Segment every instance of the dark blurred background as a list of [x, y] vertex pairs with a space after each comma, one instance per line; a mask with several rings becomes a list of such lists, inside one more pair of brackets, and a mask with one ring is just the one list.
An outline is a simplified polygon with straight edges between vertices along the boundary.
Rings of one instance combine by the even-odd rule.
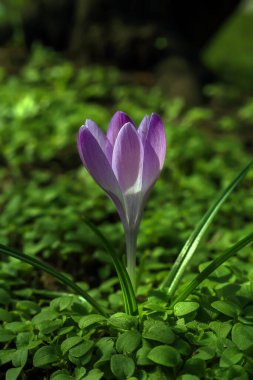
[[123, 70], [139, 71], [141, 80], [159, 82], [168, 96], [183, 96], [190, 103], [198, 103], [201, 99], [201, 88], [203, 84], [222, 79], [235, 81], [251, 90], [253, 82], [252, 66], [253, 62], [252, 44], [253, 40], [253, 0], [244, 1], [236, 0], [197, 0], [193, 1], [173, 0], [148, 1], [126, 0], [119, 1], [113, 0], [0, 0], [0, 63], [14, 71], [26, 59], [34, 43], [38, 42], [63, 53], [69, 58], [81, 64], [112, 64]]

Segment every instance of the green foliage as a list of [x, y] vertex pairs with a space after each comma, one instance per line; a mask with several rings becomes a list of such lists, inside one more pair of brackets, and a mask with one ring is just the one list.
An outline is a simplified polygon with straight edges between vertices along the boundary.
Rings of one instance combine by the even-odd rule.
[[111, 356], [111, 370], [113, 374], [119, 380], [128, 378], [134, 374], [135, 368], [135, 364], [132, 358], [125, 356], [121, 354], [116, 354]]
[[179, 317], [183, 317], [194, 312], [198, 309], [200, 305], [196, 302], [178, 302], [174, 307], [174, 314]]
[[[243, 324], [226, 315], [222, 322], [216, 322], [217, 315], [203, 315], [203, 311], [198, 311], [197, 319], [188, 319], [177, 316], [173, 316], [168, 309], [155, 314], [155, 318], [145, 315], [141, 327], [131, 323], [126, 331], [122, 331], [126, 318], [135, 318], [118, 313], [112, 316], [111, 320], [118, 320], [118, 328], [109, 321], [100, 325], [96, 324], [90, 325], [83, 329], [78, 328], [82, 320], [90, 318], [89, 313], [85, 315], [77, 307], [83, 303], [77, 296], [70, 296], [73, 301], [63, 310], [56, 309], [55, 304], [60, 302], [61, 297], [55, 298], [47, 308], [43, 306], [40, 312], [33, 317], [30, 323], [20, 324], [17, 313], [13, 311], [17, 321], [4, 324], [3, 330], [8, 334], [12, 332], [12, 337], [15, 341], [14, 348], [0, 350], [0, 364], [4, 369], [8, 363], [13, 367], [8, 369], [10, 376], [25, 370], [28, 357], [33, 359], [34, 371], [38, 368], [53, 379], [63, 375], [67, 378], [106, 378], [114, 377], [125, 379], [129, 377], [154, 376], [156, 372], [168, 378], [175, 375], [179, 378], [189, 376], [202, 376], [209, 367], [210, 378], [215, 378], [221, 368], [224, 376], [228, 376], [234, 366], [240, 366], [244, 363], [245, 369], [250, 368], [252, 343], [253, 326]], [[41, 329], [42, 320], [48, 325], [55, 321], [62, 321], [56, 324], [54, 329]]]
[[174, 334], [170, 327], [166, 324], [164, 322], [160, 321], [158, 321], [148, 320], [144, 322], [143, 337], [149, 340], [154, 340], [163, 343], [169, 343], [167, 344], [173, 343], [173, 342], [175, 338]]
[[174, 348], [170, 346], [166, 345], [161, 345], [155, 347], [149, 352], [148, 357], [151, 361], [157, 364], [167, 367], [173, 367], [171, 368], [177, 367], [180, 362], [180, 356], [177, 350]]
[[[127, 379], [153, 380], [172, 379], [182, 380], [213, 379], [248, 379], [252, 377], [253, 279], [252, 264], [253, 260], [252, 247], [246, 246], [198, 285], [187, 299], [178, 303], [171, 310], [167, 294], [155, 290], [164, 279], [184, 242], [217, 195], [251, 159], [249, 143], [251, 135], [249, 126], [252, 121], [252, 101], [233, 88], [215, 85], [207, 87], [204, 91], [210, 100], [210, 106], [187, 109], [180, 99], [167, 101], [157, 87], [147, 88], [131, 82], [114, 68], [77, 68], [52, 53], [36, 47], [30, 60], [17, 76], [1, 76], [0, 97], [0, 178], [1, 182], [0, 205], [0, 241], [35, 258], [42, 258], [71, 279], [75, 279], [79, 287], [114, 313], [108, 318], [99, 315], [81, 296], [66, 293], [67, 289], [39, 270], [34, 270], [27, 264], [1, 255], [0, 268], [0, 375], [12, 380], [24, 377], [65, 380]], [[139, 285], [137, 296], [140, 307], [140, 318], [125, 314], [120, 289], [111, 263], [98, 239], [83, 222], [83, 216], [96, 224], [119, 254], [124, 254], [123, 232], [113, 205], [83, 169], [76, 151], [76, 136], [78, 128], [85, 118], [92, 118], [105, 129], [112, 112], [119, 108], [132, 115], [135, 122], [139, 123], [144, 113], [159, 112], [164, 119], [167, 131], [168, 151], [164, 170], [151, 195], [145, 210], [138, 241]], [[251, 171], [223, 208], [201, 242], [190, 264], [176, 296], [180, 295], [196, 275], [203, 272], [224, 250], [252, 232], [253, 189], [252, 184], [253, 175]]]

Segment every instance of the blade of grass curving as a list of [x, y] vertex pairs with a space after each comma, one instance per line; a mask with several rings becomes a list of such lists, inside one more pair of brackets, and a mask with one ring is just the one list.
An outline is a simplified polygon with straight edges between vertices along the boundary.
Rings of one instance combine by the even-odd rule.
[[173, 296], [174, 295], [179, 283], [180, 282], [189, 263], [202, 237], [220, 208], [230, 194], [240, 182], [241, 182], [253, 165], [253, 160], [245, 167], [229, 185], [218, 197], [202, 218], [199, 223], [186, 242], [180, 252], [177, 258], [168, 275], [165, 279], [160, 288], [165, 289], [169, 296]]
[[222, 264], [241, 249], [253, 241], [253, 233], [251, 233], [227, 250], [215, 259], [200, 273], [186, 286], [178, 296], [172, 303], [170, 306], [170, 309], [174, 307], [177, 302], [183, 301], [192, 293], [194, 289], [198, 287], [201, 282], [203, 281]]
[[84, 290], [77, 285], [70, 279], [59, 272], [58, 272], [52, 267], [35, 258], [19, 252], [15, 250], [0, 244], [0, 253], [13, 257], [19, 260], [27, 263], [31, 265], [37, 269], [43, 270], [43, 271], [48, 273], [70, 288], [74, 290], [78, 294], [84, 298], [87, 302], [91, 304], [96, 311], [106, 317], [110, 316], [103, 306], [102, 306], [92, 297]]
[[111, 258], [114, 266], [117, 273], [120, 284], [122, 290], [124, 305], [126, 313], [133, 316], [138, 314], [138, 308], [132, 284], [126, 269], [109, 242], [104, 236], [98, 228], [94, 226], [91, 222], [86, 219], [82, 217], [87, 226], [91, 229], [101, 242], [104, 248]]

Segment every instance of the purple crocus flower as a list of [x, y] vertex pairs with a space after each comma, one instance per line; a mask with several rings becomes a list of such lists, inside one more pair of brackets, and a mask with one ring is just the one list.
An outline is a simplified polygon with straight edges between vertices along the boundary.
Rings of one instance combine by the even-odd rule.
[[151, 117], [145, 116], [142, 121], [138, 129], [136, 129], [131, 119], [124, 113], [120, 111], [115, 113], [110, 122], [106, 135], [101, 130], [92, 120], [86, 120], [85, 124], [80, 128], [78, 136], [78, 152], [85, 167], [100, 187], [102, 187], [113, 201], [116, 206], [125, 230], [127, 250], [127, 269], [133, 285], [135, 285], [136, 247], [137, 234], [143, 211], [144, 205], [150, 192], [160, 173], [164, 163], [166, 148], [165, 130], [161, 119], [157, 114], [153, 113]]

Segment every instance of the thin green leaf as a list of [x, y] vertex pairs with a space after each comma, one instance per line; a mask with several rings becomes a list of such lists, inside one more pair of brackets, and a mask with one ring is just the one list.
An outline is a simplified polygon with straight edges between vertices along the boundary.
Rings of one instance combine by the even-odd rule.
[[196, 278], [189, 283], [172, 303], [170, 306], [170, 309], [174, 307], [177, 302], [183, 301], [197, 288], [202, 281], [203, 281], [213, 272], [221, 265], [227, 260], [241, 249], [253, 241], [253, 233], [251, 233], [227, 250], [215, 259], [200, 273], [196, 276]]
[[19, 252], [13, 249], [7, 247], [1, 244], [0, 245], [0, 252], [6, 255], [10, 256], [27, 263], [31, 265], [37, 269], [43, 270], [43, 271], [48, 273], [70, 288], [74, 290], [78, 294], [84, 298], [89, 303], [101, 314], [106, 317], [108, 317], [108, 312], [92, 297], [84, 290], [82, 289], [71, 280], [59, 272], [49, 265], [44, 263], [41, 261], [35, 258]]
[[117, 273], [120, 284], [122, 291], [124, 304], [126, 313], [134, 316], [138, 314], [138, 308], [132, 284], [126, 269], [116, 253], [108, 241], [97, 227], [96, 227], [89, 221], [84, 218], [82, 218], [89, 228], [94, 232], [101, 242], [104, 248], [111, 258], [114, 266]]
[[212, 221], [222, 205], [237, 185], [241, 182], [253, 165], [253, 161], [248, 164], [230, 184], [218, 197], [212, 206], [210, 207], [184, 245], [179, 254], [177, 259], [174, 264], [169, 274], [161, 286], [161, 290], [166, 288], [167, 293], [172, 297], [174, 295], [179, 283], [180, 282], [189, 263], [195, 251], [198, 246], [201, 239]]

